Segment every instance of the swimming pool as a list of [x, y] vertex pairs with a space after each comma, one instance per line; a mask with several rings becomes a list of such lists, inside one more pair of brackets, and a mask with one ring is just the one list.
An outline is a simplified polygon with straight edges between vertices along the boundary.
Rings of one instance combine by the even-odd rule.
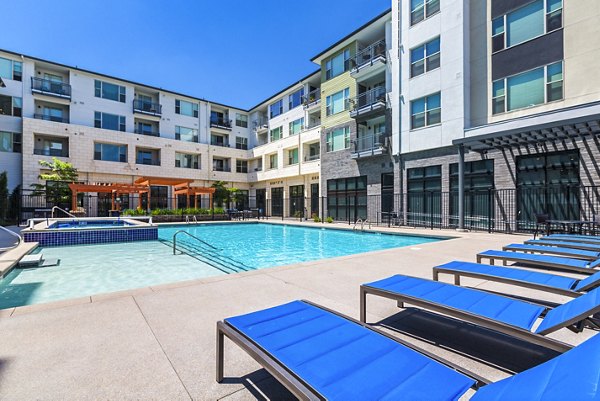
[[[345, 230], [311, 228], [286, 225], [256, 223], [214, 224], [159, 227], [159, 240], [134, 242], [38, 248], [46, 259], [60, 259], [60, 265], [41, 268], [25, 269], [15, 269], [0, 281], [0, 309], [17, 306], [67, 299], [188, 280], [295, 263], [439, 241], [444, 238], [354, 232]], [[202, 243], [184, 234], [177, 234], [177, 255], [173, 255], [173, 235], [181, 229], [201, 239]]]
[[133, 224], [123, 220], [73, 220], [71, 221], [58, 221], [47, 227], [50, 229], [79, 229], [102, 228], [110, 228], [117, 227], [132, 226]]

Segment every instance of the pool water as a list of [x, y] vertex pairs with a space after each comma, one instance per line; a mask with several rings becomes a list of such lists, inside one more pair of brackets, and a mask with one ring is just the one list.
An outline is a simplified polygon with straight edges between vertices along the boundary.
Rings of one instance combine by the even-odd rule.
[[[350, 231], [267, 224], [211, 224], [209, 225], [160, 227], [158, 241], [151, 241], [38, 248], [46, 259], [60, 259], [60, 265], [30, 269], [15, 269], [0, 281], [0, 309], [11, 307], [93, 295], [219, 275], [295, 263], [438, 241], [442, 238], [354, 232]], [[181, 229], [203, 240], [203, 244], [182, 233], [177, 235], [177, 249], [185, 251], [173, 256], [172, 243], [173, 235]]]
[[47, 228], [52, 229], [79, 229], [102, 228], [120, 227], [127, 226], [131, 226], [132, 224], [128, 222], [121, 220], [75, 220], [71, 221], [62, 221], [56, 222], [52, 224]]

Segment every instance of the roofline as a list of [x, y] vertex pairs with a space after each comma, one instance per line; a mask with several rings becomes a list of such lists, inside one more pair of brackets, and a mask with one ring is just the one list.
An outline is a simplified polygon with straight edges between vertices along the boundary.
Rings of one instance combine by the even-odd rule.
[[350, 38], [368, 26], [374, 23], [389, 13], [393, 10], [390, 8], [385, 11], [372, 19], [341, 39], [336, 42], [310, 59], [312, 62], [324, 54], [333, 49], [340, 44], [346, 40]]
[[246, 109], [212, 101], [207, 99], [178, 92], [146, 84], [97, 72], [73, 66], [28, 55], [4, 49], [0, 48], [0, 52], [11, 54], [20, 57], [51, 64], [65, 68], [71, 69], [107, 78], [116, 80], [135, 85], [142, 86], [147, 88], [169, 93], [175, 95], [190, 98], [224, 107], [242, 111], [249, 113], [251, 109]]
[[320, 68], [310, 73], [299, 80], [289, 85], [285, 88], [274, 94], [249, 109], [248, 112], [251, 112], [260, 106], [274, 98], [277, 97], [288, 90], [296, 85], [297, 85], [317, 74], [321, 72]]

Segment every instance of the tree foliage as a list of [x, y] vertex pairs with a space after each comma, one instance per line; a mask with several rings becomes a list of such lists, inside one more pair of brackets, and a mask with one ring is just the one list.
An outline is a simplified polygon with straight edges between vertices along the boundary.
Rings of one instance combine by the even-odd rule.
[[43, 160], [38, 161], [42, 170], [38, 177], [41, 180], [45, 181], [45, 185], [40, 183], [32, 184], [34, 190], [34, 194], [39, 195], [45, 194], [48, 200], [52, 200], [55, 202], [67, 202], [72, 194], [67, 184], [77, 181], [78, 177], [77, 169], [73, 167], [71, 163], [65, 162], [53, 157], [51, 162]]

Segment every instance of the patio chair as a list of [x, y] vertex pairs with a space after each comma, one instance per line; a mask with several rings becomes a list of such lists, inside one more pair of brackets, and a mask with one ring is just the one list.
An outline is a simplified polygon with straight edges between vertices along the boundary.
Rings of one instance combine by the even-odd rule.
[[535, 239], [538, 233], [540, 226], [542, 226], [545, 232], [549, 234], [550, 223], [549, 222], [549, 215], [547, 214], [535, 213], [536, 222], [534, 234], [534, 239]]
[[530, 245], [550, 246], [557, 247], [586, 250], [600, 252], [600, 245], [584, 243], [564, 241], [560, 241], [548, 239], [541, 239], [537, 240], [530, 240], [524, 241], [525, 244]]
[[596, 272], [595, 268], [600, 266], [600, 259], [593, 261], [589, 261], [578, 259], [547, 255], [535, 254], [529, 254], [509, 251], [487, 250], [476, 255], [477, 263], [481, 263], [483, 259], [487, 259], [493, 265], [496, 260], [502, 261], [505, 266], [507, 262], [521, 263], [533, 267], [542, 268], [552, 270], [561, 270], [570, 271], [590, 275]]
[[470, 400], [479, 401], [527, 399], [546, 400], [576, 399], [585, 401], [598, 399], [598, 378], [600, 371], [597, 355], [600, 351], [600, 336], [596, 336], [574, 348], [546, 362], [522, 372], [491, 384], [477, 375], [402, 340], [337, 313], [305, 301], [295, 301], [290, 303], [232, 318], [217, 323], [217, 382], [224, 379], [224, 337], [226, 336], [243, 349], [298, 398], [302, 400], [417, 400], [457, 400], [472, 387], [478, 389]]
[[509, 267], [505, 267], [474, 263], [470, 262], [454, 261], [448, 263], [433, 267], [433, 280], [439, 281], [439, 274], [448, 274], [454, 276], [454, 285], [460, 285], [460, 277], [468, 277], [497, 282], [563, 295], [574, 297], [579, 296], [595, 288], [600, 286], [600, 271], [583, 279], [579, 279], [548, 273], [527, 270]]
[[548, 254], [592, 261], [596, 260], [600, 258], [600, 252], [587, 250], [582, 250], [570, 248], [565, 248], [558, 246], [530, 245], [532, 244], [519, 244], [516, 243], [507, 245], [502, 248], [503, 251], [508, 251], [541, 254]]
[[[421, 278], [399, 275], [395, 275], [388, 278], [371, 283], [360, 285], [360, 320], [366, 323], [366, 296], [370, 294], [395, 300], [401, 308], [407, 303], [423, 309], [444, 314], [513, 337], [560, 352], [569, 350], [572, 346], [546, 336], [562, 328], [568, 328], [574, 331], [582, 331], [586, 323], [597, 326], [587, 318], [600, 311], [600, 289], [594, 289], [585, 294], [552, 308], [488, 292]], [[541, 323], [534, 329], [534, 325], [538, 318], [542, 318]]]

